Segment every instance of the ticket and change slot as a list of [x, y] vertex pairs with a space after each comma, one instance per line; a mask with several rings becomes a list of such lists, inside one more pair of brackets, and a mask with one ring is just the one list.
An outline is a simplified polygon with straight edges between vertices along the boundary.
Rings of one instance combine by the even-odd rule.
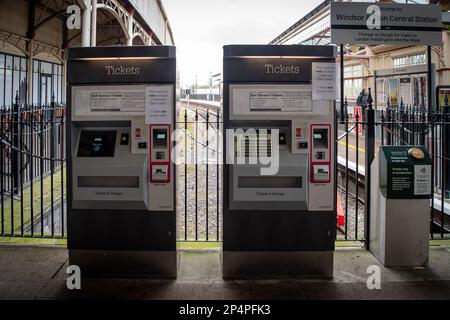
[[[273, 129], [256, 129], [250, 130], [242, 129], [248, 134], [235, 134], [234, 148], [235, 164], [230, 171], [230, 208], [237, 210], [258, 210], [262, 211], [273, 210], [281, 207], [286, 210], [296, 210], [300, 208], [307, 209], [307, 203], [307, 175], [308, 159], [307, 155], [295, 154], [291, 152], [291, 140], [290, 127], [282, 127], [275, 129], [279, 132], [275, 135]], [[275, 152], [279, 153], [279, 167], [275, 175], [261, 175], [261, 169], [268, 166], [260, 162], [260, 156], [275, 160]]]
[[91, 208], [102, 209], [118, 209], [122, 203], [127, 203], [127, 206], [134, 208], [148, 210], [148, 198], [147, 175], [148, 165], [146, 161], [148, 154], [132, 154], [131, 147], [133, 137], [131, 133], [131, 127], [124, 126], [120, 128], [102, 128], [90, 127], [74, 128], [78, 140], [73, 160], [73, 206], [77, 209]]

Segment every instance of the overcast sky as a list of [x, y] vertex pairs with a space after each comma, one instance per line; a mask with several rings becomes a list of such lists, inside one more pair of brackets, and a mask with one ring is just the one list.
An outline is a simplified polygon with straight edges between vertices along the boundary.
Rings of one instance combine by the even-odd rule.
[[274, 0], [270, 1], [264, 0], [163, 0], [174, 34], [176, 45], [178, 49], [178, 63], [183, 87], [195, 83], [196, 74], [198, 77], [198, 84], [208, 84], [210, 72], [217, 73], [222, 71], [222, 46], [228, 44], [267, 44], [319, 4], [323, 0]]

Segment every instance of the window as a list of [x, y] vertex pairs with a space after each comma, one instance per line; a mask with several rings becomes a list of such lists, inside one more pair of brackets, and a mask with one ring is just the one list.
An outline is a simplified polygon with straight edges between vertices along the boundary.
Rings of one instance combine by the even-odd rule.
[[62, 103], [63, 76], [61, 71], [62, 69], [62, 65], [42, 61], [38, 60], [34, 60], [33, 85], [33, 104], [49, 104], [53, 95], [56, 103]]
[[4, 107], [5, 105], [9, 109], [12, 104], [12, 84], [13, 86], [12, 70], [10, 69], [6, 69], [5, 72], [4, 85], [5, 83], [5, 90]]
[[[21, 104], [32, 103], [36, 105], [50, 103], [52, 94], [54, 94], [56, 103], [62, 103], [63, 95], [63, 69], [62, 65], [53, 63], [36, 60], [33, 61], [33, 72], [28, 75], [28, 59], [22, 57], [6, 54], [0, 54], [0, 108], [10, 108], [14, 101], [18, 92]], [[33, 88], [28, 88], [28, 76], [32, 76], [33, 82]], [[32, 101], [28, 101], [28, 90], [32, 90]], [[42, 77], [46, 78], [43, 81]]]
[[412, 66], [425, 64], [426, 62], [426, 58], [425, 54], [419, 54], [415, 55], [411, 55], [402, 57], [394, 58], [393, 60], [394, 68], [398, 68]]
[[344, 68], [344, 88], [345, 96], [350, 99], [356, 99], [362, 90], [362, 65], [352, 65]]
[[16, 56], [5, 54], [0, 54], [0, 108], [7, 107], [5, 108], [10, 108], [15, 101], [16, 95], [18, 92], [21, 103], [26, 103], [27, 59]]

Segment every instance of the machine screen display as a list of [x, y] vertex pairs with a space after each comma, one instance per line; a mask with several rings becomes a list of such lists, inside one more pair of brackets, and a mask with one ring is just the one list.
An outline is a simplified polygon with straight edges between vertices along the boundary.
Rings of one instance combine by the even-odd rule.
[[168, 144], [168, 133], [167, 129], [157, 129], [153, 131], [153, 146], [156, 148], [162, 148], [160, 147], [166, 148]]
[[322, 128], [317, 128], [319, 129], [314, 129], [313, 133], [314, 143], [314, 148], [324, 149], [328, 149], [329, 143], [328, 138], [329, 132], [328, 130], [330, 129]]
[[77, 157], [114, 157], [117, 131], [82, 131], [81, 133]]

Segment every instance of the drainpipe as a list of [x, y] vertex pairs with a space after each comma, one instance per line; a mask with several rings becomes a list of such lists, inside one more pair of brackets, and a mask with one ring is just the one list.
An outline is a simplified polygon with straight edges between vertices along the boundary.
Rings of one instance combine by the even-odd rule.
[[82, 46], [85, 47], [89, 47], [90, 45], [91, 22], [91, 6], [92, 0], [84, 0], [86, 4], [86, 8], [83, 12], [82, 17]]
[[91, 0], [92, 2], [91, 22], [91, 47], [96, 47], [97, 39], [96, 41], [97, 27], [97, 0]]

